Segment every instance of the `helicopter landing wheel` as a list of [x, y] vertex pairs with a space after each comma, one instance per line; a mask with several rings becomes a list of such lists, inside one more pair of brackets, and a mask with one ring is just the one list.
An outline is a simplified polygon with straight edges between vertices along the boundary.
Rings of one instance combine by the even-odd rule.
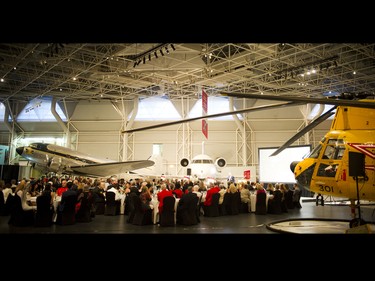
[[349, 224], [350, 228], [351, 228], [366, 224], [366, 223], [363, 219], [355, 218], [356, 219], [352, 219], [350, 222], [350, 226]]

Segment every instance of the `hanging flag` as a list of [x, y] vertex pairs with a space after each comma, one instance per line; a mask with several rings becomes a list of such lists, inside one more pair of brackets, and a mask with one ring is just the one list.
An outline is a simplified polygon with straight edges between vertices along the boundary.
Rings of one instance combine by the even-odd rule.
[[207, 95], [203, 89], [202, 90], [202, 113], [203, 115], [207, 115], [208, 109], [208, 99]]
[[[208, 105], [208, 98], [206, 93], [202, 88], [202, 114], [203, 116], [207, 115]], [[207, 140], [208, 138], [208, 126], [207, 119], [202, 119], [202, 132], [205, 136]]]
[[208, 138], [208, 124], [206, 120], [204, 118], [202, 121], [202, 132], [206, 138], [207, 140]]
[[250, 170], [244, 170], [244, 171], [243, 175], [244, 179], [248, 179], [249, 181], [250, 177]]

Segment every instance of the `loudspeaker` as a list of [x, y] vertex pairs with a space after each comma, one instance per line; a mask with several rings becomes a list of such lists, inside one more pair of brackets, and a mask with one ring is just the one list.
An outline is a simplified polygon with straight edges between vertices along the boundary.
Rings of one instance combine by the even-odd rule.
[[6, 184], [7, 183], [10, 183], [11, 180], [14, 179], [18, 180], [19, 174], [19, 165], [0, 165], [0, 178], [4, 180]]
[[190, 176], [191, 174], [191, 168], [187, 168], [187, 175]]
[[353, 152], [349, 152], [349, 176], [365, 176], [365, 155], [361, 153]]

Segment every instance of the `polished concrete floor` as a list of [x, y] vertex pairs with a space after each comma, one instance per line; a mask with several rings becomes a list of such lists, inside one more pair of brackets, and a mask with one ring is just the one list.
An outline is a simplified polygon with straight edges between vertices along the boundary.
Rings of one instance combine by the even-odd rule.
[[[127, 215], [110, 216], [98, 215], [89, 223], [79, 223], [64, 226], [58, 225], [53, 225], [49, 227], [16, 227], [8, 225], [8, 221], [9, 217], [5, 216], [0, 217], [0, 234], [83, 234], [87, 235], [96, 234], [131, 234], [135, 235], [140, 234], [275, 234], [284, 233], [333, 234], [344, 233], [349, 226], [350, 214], [350, 206], [343, 204], [330, 204], [328, 202], [323, 206], [316, 206], [315, 202], [305, 202], [302, 198], [302, 208], [289, 210], [288, 213], [277, 214], [258, 215], [251, 213], [232, 216], [208, 217], [200, 216], [201, 221], [198, 225], [190, 226], [184, 226], [178, 225], [171, 227], [162, 227], [158, 225], [153, 225], [139, 226], [126, 223]], [[361, 205], [361, 218], [372, 225], [375, 221], [375, 205], [369, 204]], [[271, 227], [279, 222], [282, 227]], [[306, 219], [308, 223], [300, 223]]]

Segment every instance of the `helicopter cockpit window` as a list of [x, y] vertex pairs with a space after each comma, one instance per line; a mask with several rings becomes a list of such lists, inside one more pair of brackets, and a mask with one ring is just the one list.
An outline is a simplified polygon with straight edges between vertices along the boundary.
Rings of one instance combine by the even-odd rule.
[[345, 148], [343, 145], [342, 147], [338, 147], [337, 150], [337, 154], [335, 158], [336, 159], [342, 159], [342, 158], [344, 154]]
[[320, 143], [319, 145], [315, 147], [312, 151], [306, 158], [318, 158], [320, 152], [322, 148], [322, 146]]
[[327, 145], [322, 158], [325, 159], [334, 159], [335, 151], [335, 147], [330, 145]]
[[317, 176], [326, 177], [334, 177], [336, 176], [336, 172], [338, 167], [338, 164], [329, 165], [327, 164], [321, 163], [319, 166], [318, 173], [317, 171]]
[[345, 149], [344, 142], [342, 139], [329, 139], [323, 155], [322, 158], [323, 159], [342, 159]]

